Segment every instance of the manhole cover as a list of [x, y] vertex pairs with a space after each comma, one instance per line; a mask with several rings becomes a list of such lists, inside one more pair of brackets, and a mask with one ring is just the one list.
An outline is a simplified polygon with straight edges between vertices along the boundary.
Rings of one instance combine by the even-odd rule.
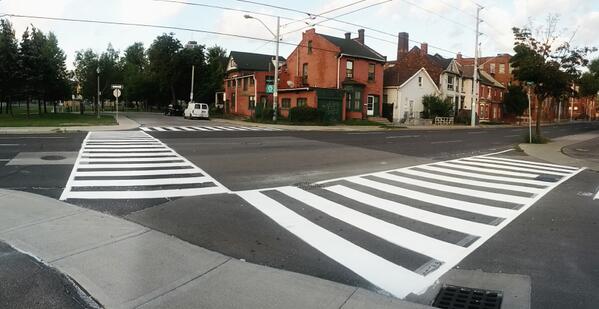
[[434, 307], [446, 309], [499, 309], [501, 306], [503, 295], [501, 291], [486, 290], [455, 286], [451, 285], [446, 285], [442, 287], [433, 304]]
[[42, 156], [41, 159], [44, 160], [53, 161], [62, 160], [66, 159], [66, 157], [57, 155], [48, 155], [46, 156]]

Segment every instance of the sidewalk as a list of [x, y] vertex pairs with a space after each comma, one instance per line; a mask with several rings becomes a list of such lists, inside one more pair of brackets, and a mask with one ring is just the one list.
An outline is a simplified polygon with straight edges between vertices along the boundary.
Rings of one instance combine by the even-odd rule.
[[139, 127], [139, 124], [135, 121], [129, 118], [124, 115], [120, 115], [118, 119], [118, 125], [102, 126], [74, 126], [52, 127], [0, 127], [0, 134], [31, 134], [56, 133], [79, 132], [98, 131], [121, 130], [128, 130], [133, 129]]
[[594, 159], [590, 156], [580, 156], [574, 157], [567, 154], [573, 151], [568, 149], [574, 148], [578, 144], [587, 143], [593, 140], [599, 142], [599, 132], [597, 131], [588, 133], [566, 136], [553, 139], [551, 143], [543, 144], [531, 144], [525, 143], [518, 145], [526, 154], [555, 164], [566, 165], [581, 167], [585, 167], [599, 171], [599, 160]]
[[99, 303], [107, 308], [397, 308], [415, 309], [430, 307], [403, 301], [365, 290], [305, 275], [245, 262], [210, 251], [126, 220], [75, 206], [49, 198], [29, 193], [0, 189], [0, 213], [0, 239], [21, 251], [29, 253], [72, 278]]

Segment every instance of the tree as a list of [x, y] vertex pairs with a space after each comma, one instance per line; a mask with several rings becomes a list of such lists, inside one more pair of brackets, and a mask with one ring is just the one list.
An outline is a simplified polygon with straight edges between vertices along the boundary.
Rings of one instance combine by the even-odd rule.
[[166, 99], [170, 97], [171, 104], [175, 104], [177, 99], [176, 87], [176, 83], [179, 76], [177, 61], [179, 61], [177, 54], [182, 48], [181, 42], [175, 38], [173, 33], [167, 34], [165, 33], [154, 40], [148, 50], [149, 68], [153, 79], [154, 77], [159, 87], [158, 90], [161, 99]]
[[503, 107], [506, 114], [516, 116], [521, 116], [524, 112], [528, 106], [528, 99], [527, 95], [521, 86], [511, 85], [508, 88], [508, 92], [504, 96], [502, 102]]
[[597, 50], [589, 47], [574, 48], [567, 42], [557, 44], [559, 35], [555, 30], [559, 19], [554, 16], [548, 16], [546, 25], [534, 34], [532, 32], [532, 26], [521, 28], [514, 27], [513, 31], [515, 39], [514, 48], [515, 54], [511, 60], [514, 77], [532, 87], [537, 100], [537, 109], [535, 133], [538, 140], [542, 140], [540, 124], [545, 100], [550, 97], [557, 98], [572, 94], [572, 85], [580, 75], [579, 67], [589, 64], [585, 57], [588, 53]]
[[18, 44], [12, 24], [7, 20], [1, 19], [0, 22], [0, 100], [0, 113], [2, 113], [2, 107], [1, 103], [4, 99], [6, 103], [6, 110], [7, 114], [11, 105], [11, 101], [18, 93], [18, 87], [20, 84], [17, 79], [18, 77], [18, 71], [19, 49]]
[[204, 50], [203, 44], [195, 47], [182, 49], [175, 54], [176, 80], [176, 98], [179, 100], [184, 100], [186, 101], [190, 99], [191, 76], [192, 70], [192, 66], [195, 66], [194, 75], [194, 101], [205, 102], [207, 98], [206, 79], [206, 68]]
[[218, 46], [215, 46], [208, 48], [206, 58], [207, 63], [206, 72], [207, 76], [206, 81], [205, 88], [210, 100], [213, 98], [215, 93], [223, 90], [223, 83], [226, 71], [227, 63], [228, 59], [226, 50]]
[[[98, 67], [99, 56], [90, 49], [76, 52], [74, 65], [75, 67], [74, 71], [75, 79], [81, 89], [81, 93], [79, 93], [84, 99], [92, 102], [96, 102], [97, 90], [96, 80], [97, 76], [96, 71]], [[83, 103], [80, 112], [83, 113], [84, 109]]]
[[65, 61], [66, 61], [66, 57], [64, 53], [58, 46], [58, 41], [55, 35], [51, 31], [47, 36], [47, 37], [42, 48], [42, 52], [41, 56], [43, 65], [42, 69], [44, 73], [43, 78], [44, 82], [43, 86], [44, 96], [44, 110], [46, 113], [46, 101], [48, 100], [53, 102], [54, 108], [54, 112], [56, 112], [56, 104], [58, 100], [62, 100], [68, 98], [71, 94], [70, 76], [67, 71]]
[[436, 117], [448, 117], [452, 114], [453, 106], [450, 102], [439, 97], [435, 95], [426, 95], [422, 97], [422, 102], [424, 109], [423, 114], [423, 118], [428, 119], [433, 119]]
[[[577, 84], [579, 85], [578, 93], [580, 97], [591, 97], [596, 101], [599, 97], [599, 57], [590, 63], [588, 67], [589, 71], [582, 74]], [[591, 116], [593, 114], [592, 107], [596, 105], [591, 103], [590, 106], [586, 106], [585, 113], [588, 112], [588, 116]]]
[[147, 76], [148, 66], [148, 61], [143, 44], [142, 42], [137, 42], [125, 49], [124, 55], [121, 59], [121, 65], [123, 72], [123, 77], [124, 89], [123, 94], [126, 99], [127, 100], [139, 102], [147, 100], [151, 92], [149, 76]]
[[[41, 70], [42, 65], [41, 52], [44, 38], [43, 34], [33, 27], [30, 33], [29, 28], [27, 28], [23, 34], [19, 50], [19, 56], [18, 60], [19, 68], [19, 81], [21, 84], [21, 94], [27, 99], [27, 116], [30, 117], [30, 105], [32, 98], [39, 98], [42, 93], [43, 74]], [[37, 110], [41, 110], [40, 105]]]

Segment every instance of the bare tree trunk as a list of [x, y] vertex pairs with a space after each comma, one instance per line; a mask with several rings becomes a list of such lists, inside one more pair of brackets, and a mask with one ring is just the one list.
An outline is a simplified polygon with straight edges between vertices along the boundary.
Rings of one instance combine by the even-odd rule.
[[56, 114], [57, 112], [57, 103], [55, 100], [53, 103], [53, 113]]
[[47, 114], [47, 106], [45, 98], [43, 101], [44, 113], [45, 114]]
[[543, 111], [543, 107], [544, 99], [537, 97], [537, 107], [535, 133], [536, 136], [539, 141], [541, 138], [541, 120]]
[[28, 97], [26, 104], [27, 116], [28, 119], [30, 116], [30, 107], [31, 97]]

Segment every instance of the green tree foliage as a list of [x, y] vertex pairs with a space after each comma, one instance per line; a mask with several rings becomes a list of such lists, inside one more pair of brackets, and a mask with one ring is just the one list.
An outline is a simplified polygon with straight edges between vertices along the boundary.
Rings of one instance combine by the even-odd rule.
[[179, 75], [177, 63], [181, 60], [177, 56], [178, 52], [182, 49], [182, 45], [180, 41], [174, 37], [173, 33], [165, 34], [157, 37], [148, 49], [149, 67], [149, 72], [156, 81], [159, 87], [159, 93], [163, 95], [161, 99], [167, 99], [164, 95], [168, 94], [172, 105], [175, 104], [177, 99], [176, 84]]
[[[0, 102], [6, 101], [6, 110], [8, 113], [11, 99], [17, 95], [18, 77], [18, 69], [19, 49], [18, 44], [12, 24], [7, 20], [0, 20]], [[2, 111], [2, 106], [0, 103], [0, 114]]]
[[503, 98], [502, 103], [504, 110], [507, 115], [520, 116], [524, 113], [528, 106], [528, 99], [527, 95], [524, 90], [521, 86], [512, 85], [508, 87], [508, 91]]
[[558, 99], [574, 94], [572, 85], [580, 76], [580, 67], [589, 64], [586, 55], [596, 49], [587, 47], [573, 48], [568, 42], [557, 44], [559, 34], [555, 31], [558, 21], [557, 17], [549, 16], [545, 28], [533, 34], [531, 26], [522, 28], [513, 27], [513, 31], [515, 39], [514, 46], [515, 55], [511, 60], [514, 69], [513, 74], [515, 78], [530, 85], [538, 101], [535, 134], [541, 139], [541, 121], [545, 99], [552, 97]]
[[437, 96], [433, 95], [426, 95], [422, 97], [422, 102], [424, 109], [423, 114], [423, 118], [428, 119], [433, 119], [436, 117], [448, 117], [452, 114], [453, 106], [451, 103]]
[[75, 67], [74, 72], [75, 78], [78, 83], [81, 90], [79, 94], [85, 99], [93, 102], [97, 95], [97, 88], [96, 81], [97, 75], [96, 71], [99, 64], [99, 56], [95, 52], [90, 49], [82, 50], [76, 52], [74, 64]]

